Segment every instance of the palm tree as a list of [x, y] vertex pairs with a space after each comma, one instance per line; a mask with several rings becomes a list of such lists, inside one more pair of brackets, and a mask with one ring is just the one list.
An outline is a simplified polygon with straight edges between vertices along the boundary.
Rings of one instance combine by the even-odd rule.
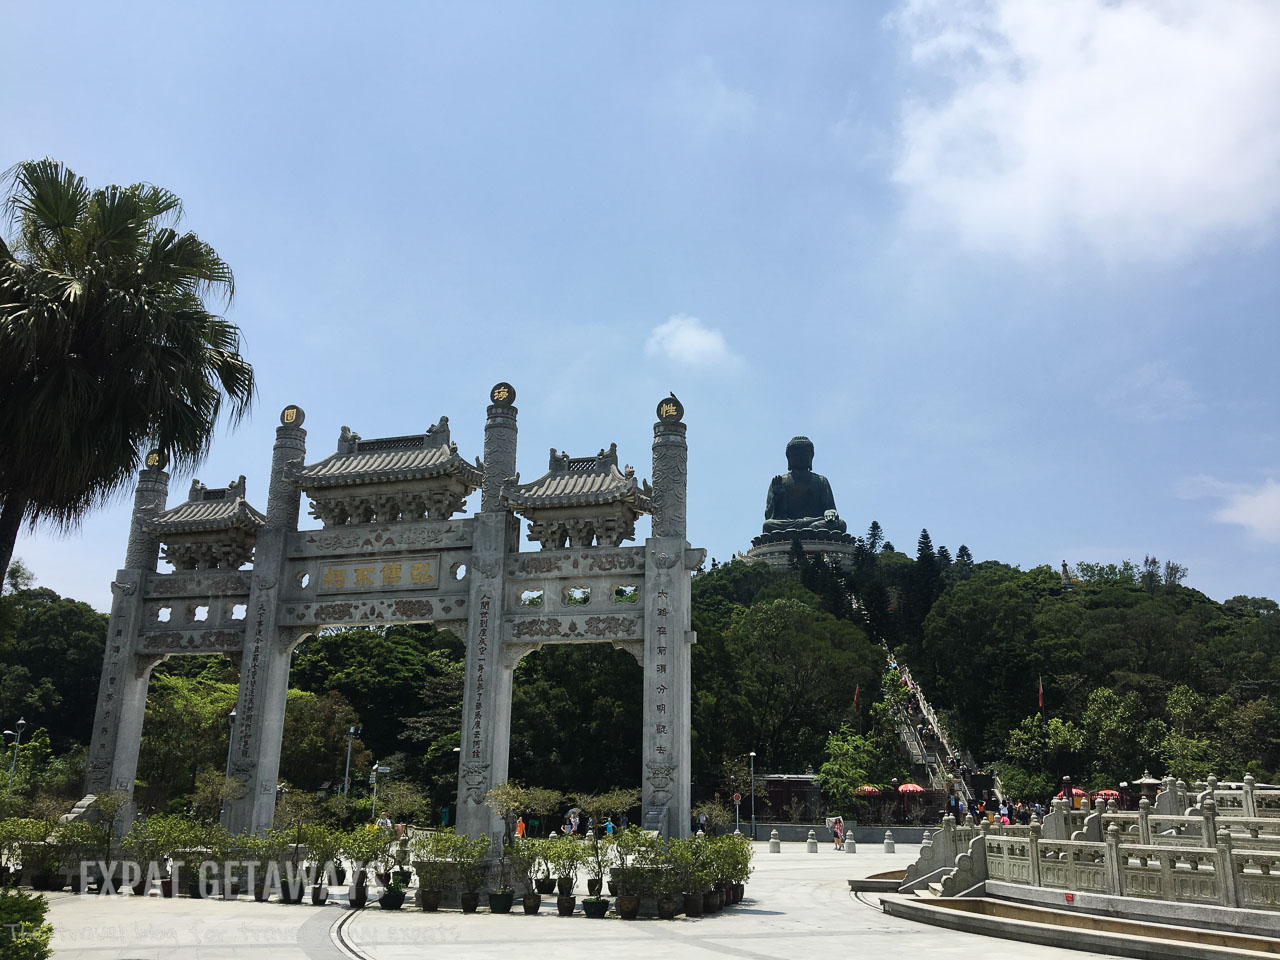
[[234, 291], [233, 273], [212, 247], [192, 233], [177, 233], [182, 201], [166, 189], [146, 184], [92, 190], [63, 164], [47, 159], [20, 163], [7, 173], [10, 236], [0, 240], [0, 572], [7, 568], [21, 525], [47, 521], [65, 530], [128, 484], [148, 449], [159, 448], [177, 468], [193, 467], [207, 454], [212, 432], [225, 401], [232, 423], [244, 417], [254, 396], [253, 367], [240, 355], [240, 329], [208, 309], [207, 301], [229, 304]]

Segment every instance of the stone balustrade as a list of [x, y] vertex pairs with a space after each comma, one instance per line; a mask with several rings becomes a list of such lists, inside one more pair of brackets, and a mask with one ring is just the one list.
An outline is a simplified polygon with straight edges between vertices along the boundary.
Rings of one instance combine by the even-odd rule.
[[[1229, 826], [1259, 818], [1222, 818], [1217, 822], [1227, 826], [1210, 835], [1214, 842], [1205, 845], [1201, 836], [1181, 837], [1182, 843], [1172, 843], [1173, 835], [1152, 834], [1161, 842], [1136, 842], [1120, 829], [1123, 818], [1107, 813], [1109, 820], [1103, 841], [1044, 839], [1040, 823], [1033, 823], [1025, 834], [982, 828], [956, 858], [956, 866], [938, 881], [945, 896], [962, 895], [987, 880], [1068, 891], [1253, 909], [1280, 910], [1280, 847], [1258, 849], [1253, 838], [1236, 839]], [[920, 888], [906, 885], [900, 890]], [[1201, 816], [1202, 827], [1209, 820]]]

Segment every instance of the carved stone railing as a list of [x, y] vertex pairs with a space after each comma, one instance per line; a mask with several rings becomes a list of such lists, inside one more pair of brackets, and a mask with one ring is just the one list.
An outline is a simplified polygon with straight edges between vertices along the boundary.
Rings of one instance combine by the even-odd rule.
[[972, 815], [966, 813], [963, 824], [958, 825], [953, 815], [944, 816], [941, 827], [923, 844], [917, 861], [907, 867], [899, 892], [910, 892], [924, 888], [933, 882], [939, 882], [941, 878], [955, 868], [956, 858], [978, 834]]
[[[983, 830], [957, 858], [955, 868], [943, 876], [941, 884], [943, 896], [958, 896], [987, 881], [1071, 891], [1219, 906], [1280, 910], [1280, 850], [1239, 846], [1229, 829], [1219, 829], [1210, 843], [1132, 842], [1120, 828], [1125, 819], [1106, 811], [1101, 818], [1108, 821], [1103, 841], [1045, 839], [1039, 823], [1033, 822], [1026, 836]], [[1221, 818], [1220, 825], [1244, 822], [1261, 818]], [[1205, 801], [1213, 814], [1212, 801]], [[1250, 837], [1243, 844], [1255, 843]]]

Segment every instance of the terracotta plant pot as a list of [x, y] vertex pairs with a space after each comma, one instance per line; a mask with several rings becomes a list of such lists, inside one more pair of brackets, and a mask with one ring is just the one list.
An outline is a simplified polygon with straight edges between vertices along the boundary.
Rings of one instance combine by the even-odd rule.
[[620, 895], [616, 901], [615, 908], [620, 917], [625, 920], [634, 920], [638, 915], [640, 904], [640, 897], [632, 895]]
[[557, 880], [557, 888], [558, 892], [561, 897], [569, 896], [573, 895], [574, 885], [574, 880], [570, 877], [559, 877]]
[[576, 905], [576, 897], [569, 895], [561, 895], [557, 897], [557, 909], [560, 916], [572, 916]]
[[523, 897], [522, 904], [523, 910], [526, 915], [536, 915], [539, 911], [542, 899], [540, 894], [535, 893], [533, 894], [527, 894]]
[[588, 893], [592, 897], [598, 897], [601, 892], [603, 884], [602, 880], [598, 877], [593, 879], [588, 879], [587, 884]]
[[418, 905], [424, 912], [436, 912], [439, 908], [442, 898], [442, 890], [435, 890], [419, 889], [417, 896]]
[[349, 888], [348, 897], [349, 906], [353, 909], [361, 909], [366, 905], [368, 897], [368, 890], [367, 885], [362, 883], [353, 886]]
[[718, 893], [715, 891], [709, 891], [703, 894], [702, 903], [704, 915], [716, 912], [720, 907], [718, 900]]
[[548, 895], [556, 891], [556, 879], [548, 877], [535, 878], [535, 889], [539, 895]]
[[662, 897], [657, 900], [657, 914], [659, 919], [668, 920], [674, 920], [677, 912], [676, 902], [674, 898], [668, 897]]
[[476, 913], [479, 903], [480, 896], [478, 892], [462, 892], [460, 895], [460, 901], [462, 912], [468, 914]]
[[703, 916], [704, 912], [703, 906], [704, 898], [701, 893], [685, 893], [683, 900], [683, 907], [685, 915], [692, 918], [699, 918]]
[[399, 910], [403, 905], [407, 893], [403, 889], [385, 888], [378, 902], [381, 909], [388, 910]]
[[745, 894], [745, 883], [736, 883], [732, 886], [734, 898], [734, 903], [741, 903]]
[[512, 908], [514, 900], [514, 891], [498, 891], [490, 892], [488, 902], [491, 913], [498, 914], [509, 914]]
[[266, 902], [268, 896], [264, 882], [255, 882], [253, 890], [253, 897], [256, 902]]
[[597, 919], [604, 918], [608, 911], [610, 904], [608, 899], [597, 897], [583, 898], [582, 905], [584, 914], [588, 917]]

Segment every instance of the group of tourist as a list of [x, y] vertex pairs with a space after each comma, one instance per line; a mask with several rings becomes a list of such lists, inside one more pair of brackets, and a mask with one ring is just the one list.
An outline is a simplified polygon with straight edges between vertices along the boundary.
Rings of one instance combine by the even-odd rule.
[[1012, 802], [1002, 798], [993, 798], [989, 801], [979, 798], [975, 798], [967, 802], [957, 794], [951, 793], [947, 797], [945, 813], [954, 816], [957, 821], [962, 821], [966, 814], [971, 814], [976, 822], [981, 820], [1004, 825], [1028, 825], [1033, 818], [1042, 819], [1045, 811], [1039, 802], [1029, 802], [1019, 799]]
[[[601, 838], [613, 835], [620, 830], [625, 831], [628, 826], [628, 817], [624, 813], [620, 819], [620, 826], [614, 823], [611, 816], [607, 816], [603, 823], [597, 824], [595, 817], [589, 816], [584, 824], [579, 812], [575, 810], [566, 815], [560, 829], [551, 829], [551, 836], [560, 835], [586, 837], [594, 835]], [[527, 823], [521, 815], [515, 823], [515, 836], [520, 837], [535, 835], [540, 822], [532, 817]]]

